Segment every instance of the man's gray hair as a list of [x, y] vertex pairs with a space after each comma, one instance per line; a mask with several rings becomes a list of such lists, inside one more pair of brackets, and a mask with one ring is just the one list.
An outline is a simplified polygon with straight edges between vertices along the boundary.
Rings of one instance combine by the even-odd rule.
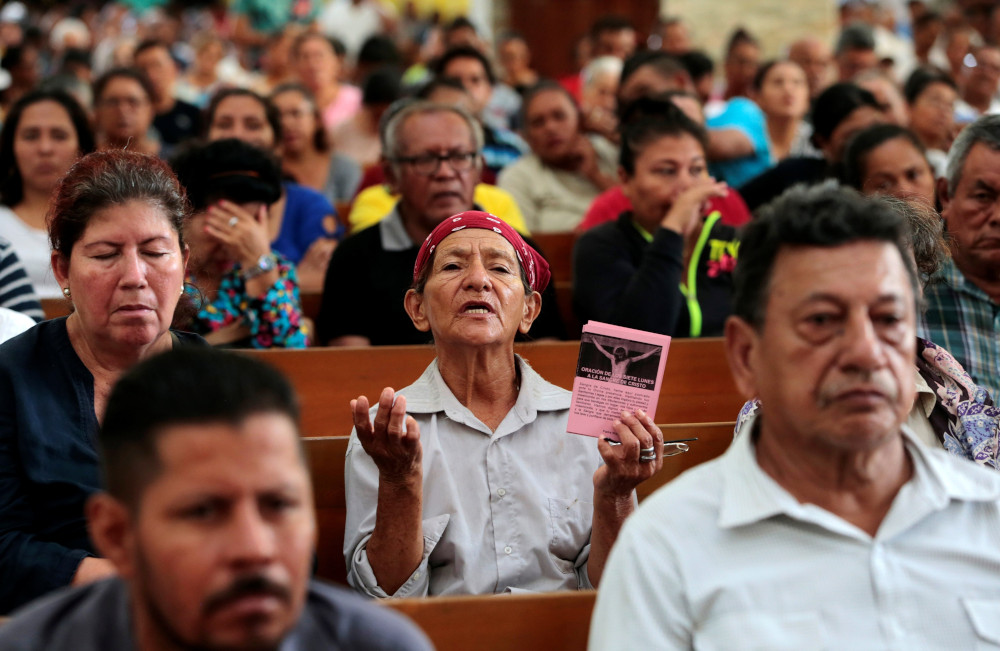
[[965, 161], [974, 145], [981, 142], [988, 146], [991, 150], [1000, 151], [1000, 115], [987, 115], [980, 118], [963, 129], [953, 143], [949, 153], [946, 170], [949, 197], [953, 197], [963, 173]]
[[391, 162], [402, 155], [401, 129], [406, 120], [413, 116], [438, 113], [452, 113], [462, 118], [467, 123], [477, 154], [482, 151], [484, 144], [484, 136], [482, 128], [477, 119], [464, 109], [458, 106], [426, 101], [417, 101], [407, 105], [392, 116], [387, 123], [383, 134], [382, 149], [384, 158]]
[[606, 75], [610, 75], [614, 77], [616, 81], [620, 77], [623, 65], [622, 60], [617, 57], [611, 56], [602, 56], [592, 60], [585, 66], [581, 72], [582, 82], [584, 87], [590, 87], [600, 78]]

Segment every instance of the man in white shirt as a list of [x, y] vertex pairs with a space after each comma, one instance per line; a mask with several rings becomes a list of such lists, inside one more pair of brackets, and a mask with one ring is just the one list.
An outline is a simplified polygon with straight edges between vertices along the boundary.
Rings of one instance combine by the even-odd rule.
[[996, 648], [1000, 641], [1000, 477], [973, 464], [921, 445], [903, 425], [913, 399], [916, 276], [899, 219], [888, 207], [832, 187], [789, 191], [747, 227], [736, 272], [735, 308], [726, 328], [727, 353], [738, 388], [763, 404], [750, 436], [739, 437], [724, 455], [687, 473], [649, 499], [624, 526], [607, 564], [592, 622], [590, 648], [756, 648], [779, 649], [821, 648], [882, 649]]

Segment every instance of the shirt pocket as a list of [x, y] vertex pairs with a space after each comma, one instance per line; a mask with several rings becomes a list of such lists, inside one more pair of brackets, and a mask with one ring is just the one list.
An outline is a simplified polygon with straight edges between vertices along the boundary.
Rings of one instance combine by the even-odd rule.
[[1000, 600], [992, 599], [962, 598], [962, 602], [972, 624], [977, 640], [976, 649], [1000, 649]]
[[818, 650], [827, 648], [822, 620], [818, 612], [772, 613], [761, 611], [744, 611], [711, 618], [693, 634], [693, 648], [699, 651], [710, 651], [740, 649], [744, 651], [760, 650], [777, 651], [790, 650], [801, 651]]
[[572, 574], [575, 570], [576, 562], [585, 546], [589, 545], [593, 510], [593, 503], [576, 499], [548, 498], [549, 518], [549, 551], [559, 570], [565, 574]]

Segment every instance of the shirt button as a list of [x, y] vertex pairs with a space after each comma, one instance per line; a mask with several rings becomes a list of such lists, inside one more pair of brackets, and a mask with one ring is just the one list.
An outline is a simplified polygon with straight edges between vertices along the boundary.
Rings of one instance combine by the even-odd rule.
[[498, 488], [497, 494], [501, 497], [505, 496], [506, 494], [506, 490], [502, 488], [500, 488], [499, 490]]
[[510, 555], [512, 552], [512, 548], [509, 546], [505, 546], [504, 549], [505, 554]]

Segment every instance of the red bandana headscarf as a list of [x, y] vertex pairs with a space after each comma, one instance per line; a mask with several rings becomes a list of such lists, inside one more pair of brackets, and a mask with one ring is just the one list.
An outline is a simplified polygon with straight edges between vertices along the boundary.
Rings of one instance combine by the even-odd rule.
[[448, 218], [438, 225], [424, 241], [418, 254], [413, 273], [414, 283], [428, 262], [432, 254], [441, 241], [454, 232], [470, 228], [490, 230], [504, 237], [513, 247], [521, 267], [525, 271], [531, 289], [540, 293], [546, 288], [551, 277], [548, 263], [537, 251], [527, 244], [520, 234], [504, 221], [488, 213], [480, 211], [466, 211]]

